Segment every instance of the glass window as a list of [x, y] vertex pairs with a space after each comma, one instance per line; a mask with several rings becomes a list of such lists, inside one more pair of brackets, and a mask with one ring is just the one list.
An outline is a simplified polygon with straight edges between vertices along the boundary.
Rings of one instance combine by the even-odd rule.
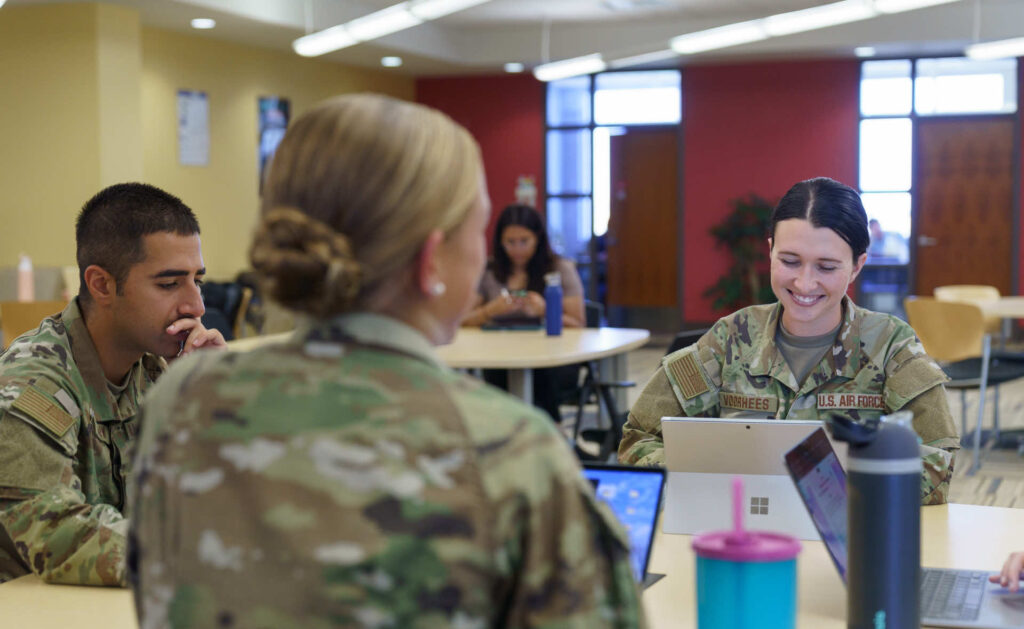
[[975, 60], [964, 58], [945, 58], [941, 59], [925, 59], [917, 61], [917, 74], [915, 88], [915, 111], [920, 115], [938, 115], [984, 113], [1014, 113], [1017, 108], [1017, 63], [1015, 59]]
[[590, 76], [582, 76], [547, 83], [547, 122], [549, 126], [566, 126], [589, 125], [591, 120], [590, 83]]
[[590, 132], [587, 128], [579, 130], [549, 131], [547, 135], [547, 154], [548, 194], [591, 194], [591, 159]]
[[606, 233], [610, 216], [611, 172], [610, 155], [610, 148], [611, 137], [624, 134], [626, 130], [622, 127], [599, 127], [594, 129], [593, 136], [593, 232], [595, 236], [601, 236]]
[[548, 232], [552, 247], [556, 253], [568, 258], [576, 260], [585, 259], [592, 232], [591, 219], [591, 200], [587, 197], [579, 198], [548, 198], [547, 203], [547, 214]]
[[908, 191], [911, 186], [912, 122], [908, 117], [896, 119], [863, 119], [860, 124], [860, 190], [865, 191]]
[[596, 75], [594, 102], [595, 122], [599, 124], [675, 124], [681, 121], [681, 79], [679, 71], [668, 70], [664, 71], [618, 72]]
[[862, 116], [895, 115], [907, 115], [911, 112], [912, 99], [911, 60], [869, 61], [862, 64], [861, 90], [860, 99]]

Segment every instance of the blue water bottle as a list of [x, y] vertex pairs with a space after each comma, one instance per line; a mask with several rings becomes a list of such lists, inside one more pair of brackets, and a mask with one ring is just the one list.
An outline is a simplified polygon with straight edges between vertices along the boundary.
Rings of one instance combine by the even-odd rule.
[[918, 629], [920, 625], [920, 513], [922, 465], [916, 433], [908, 426], [913, 414], [904, 411], [876, 420], [857, 423], [839, 415], [829, 419], [834, 439], [849, 442], [847, 462], [848, 524], [847, 620], [849, 629]]
[[545, 279], [546, 285], [544, 293], [545, 304], [545, 319], [547, 336], [559, 336], [562, 332], [563, 295], [561, 284], [561, 278], [560, 274], [556, 272], [545, 274]]

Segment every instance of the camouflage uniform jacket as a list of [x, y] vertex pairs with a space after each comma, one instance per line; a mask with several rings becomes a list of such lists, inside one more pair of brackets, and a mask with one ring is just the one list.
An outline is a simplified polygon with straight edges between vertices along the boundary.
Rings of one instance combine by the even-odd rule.
[[164, 360], [147, 354], [129, 371], [124, 389], [117, 398], [111, 391], [77, 303], [74, 299], [61, 313], [43, 320], [38, 328], [14, 340], [0, 359], [0, 582], [35, 571], [46, 582], [99, 585], [125, 585], [126, 524], [124, 510], [131, 447], [137, 432], [137, 407], [143, 392], [166, 367]]
[[904, 409], [914, 411], [913, 426], [923, 442], [922, 504], [946, 503], [955, 454], [959, 441], [942, 384], [948, 379], [935, 362], [926, 355], [912, 328], [897, 318], [863, 309], [844, 298], [841, 326], [834, 345], [800, 385], [774, 341], [781, 310], [777, 303], [750, 307], [723, 318], [693, 345], [666, 356], [630, 412], [619, 451], [620, 462], [644, 465], [664, 465], [660, 422], [663, 416], [802, 419], [807, 420], [825, 419], [829, 413], [843, 413], [857, 421]]
[[190, 356], [172, 367], [146, 398], [131, 523], [129, 573], [143, 629], [226, 627], [266, 628], [389, 627], [643, 627], [639, 593], [630, 571], [626, 538], [603, 503], [597, 503], [565, 441], [546, 416], [510, 396], [442, 366], [424, 337], [396, 320], [364, 312], [304, 327], [286, 341], [251, 351]]

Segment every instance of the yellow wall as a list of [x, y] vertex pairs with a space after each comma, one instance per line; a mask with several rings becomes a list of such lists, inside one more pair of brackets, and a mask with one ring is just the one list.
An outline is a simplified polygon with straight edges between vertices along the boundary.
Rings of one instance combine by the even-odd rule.
[[99, 106], [96, 44], [97, 14], [95, 6], [79, 4], [30, 7], [6, 7], [0, 13], [0, 151], [0, 266], [16, 265], [19, 252], [29, 253], [37, 265], [70, 264], [74, 259], [74, 217], [85, 200], [99, 189], [100, 154], [97, 120]]
[[[213, 40], [209, 37], [141, 27], [137, 10], [108, 4], [75, 4], [5, 7], [0, 13], [0, 195], [0, 267], [15, 265], [20, 251], [30, 254], [37, 266], [74, 264], [74, 219], [83, 202], [107, 184], [140, 178], [181, 197], [197, 213], [202, 227], [205, 259], [211, 279], [229, 279], [246, 266], [246, 250], [258, 214], [257, 107], [259, 96], [278, 96], [290, 99], [293, 119], [319, 100], [341, 93], [371, 90], [409, 99], [414, 97], [414, 80], [384, 71], [370, 71], [300, 57], [288, 51], [274, 51]], [[177, 89], [205, 90], [210, 104], [210, 164], [204, 168], [177, 165]]]
[[[413, 100], [414, 80], [382, 72], [360, 70], [329, 62], [304, 59], [290, 52], [260, 49], [152, 28], [143, 28], [143, 72], [142, 89], [144, 168], [146, 181], [181, 197], [197, 213], [202, 231], [204, 257], [210, 278], [227, 280], [246, 267], [248, 245], [258, 214], [258, 97], [279, 96], [290, 99], [292, 119], [322, 99], [342, 93], [358, 91], [375, 91]], [[206, 91], [210, 109], [210, 144], [208, 167], [179, 166], [177, 153], [176, 98], [178, 89]]]

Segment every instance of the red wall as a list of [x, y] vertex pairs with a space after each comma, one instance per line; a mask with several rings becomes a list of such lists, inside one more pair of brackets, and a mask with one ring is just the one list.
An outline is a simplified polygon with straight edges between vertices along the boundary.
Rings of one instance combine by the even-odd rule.
[[828, 176], [857, 188], [859, 62], [854, 60], [821, 61], [687, 67], [683, 74], [684, 114], [683, 247], [684, 259], [683, 268], [684, 322], [711, 322], [727, 312], [715, 312], [703, 292], [716, 281], [730, 263], [729, 255], [716, 248], [708, 230], [731, 211], [730, 201], [753, 192], [773, 202], [778, 200], [793, 183], [816, 176]]
[[494, 221], [504, 206], [516, 201], [514, 191], [519, 176], [532, 176], [538, 190], [537, 207], [543, 211], [544, 171], [544, 84], [527, 74], [479, 77], [427, 78], [416, 80], [416, 98], [418, 102], [439, 109], [467, 128], [480, 145], [492, 204], [492, 218], [488, 231], [489, 237]]
[[[684, 273], [681, 277], [685, 322], [711, 322], [724, 313], [712, 311], [709, 299], [701, 295], [729, 264], [725, 251], [716, 250], [708, 230], [730, 211], [729, 201], [753, 192], [775, 201], [795, 182], [819, 175], [829, 176], [856, 187], [859, 68], [858, 60], [821, 61], [685, 67], [683, 74], [684, 111], [683, 186]], [[469, 129], [481, 146], [494, 213], [514, 200], [514, 188], [518, 175], [534, 175], [539, 191], [538, 206], [543, 208], [544, 85], [526, 74], [479, 77], [431, 78], [417, 80], [417, 101], [442, 110]]]

